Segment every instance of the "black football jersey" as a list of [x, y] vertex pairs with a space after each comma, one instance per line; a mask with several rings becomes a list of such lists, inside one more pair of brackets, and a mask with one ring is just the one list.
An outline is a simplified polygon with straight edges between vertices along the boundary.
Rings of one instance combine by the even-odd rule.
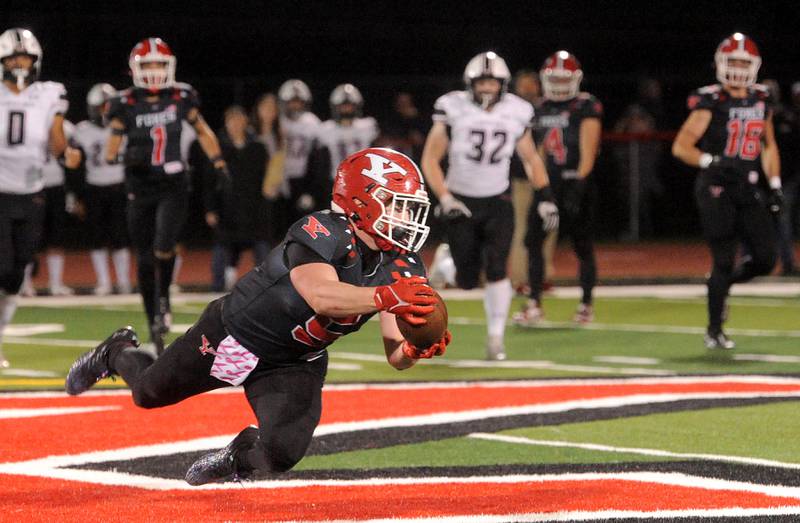
[[749, 87], [746, 98], [732, 98], [719, 83], [697, 89], [689, 95], [687, 104], [690, 111], [703, 109], [711, 111], [712, 118], [706, 131], [698, 143], [698, 147], [705, 152], [734, 159], [734, 168], [725, 173], [726, 177], [732, 175], [742, 182], [750, 172], [757, 172], [761, 170], [760, 160], [765, 124], [772, 109], [772, 101], [767, 88], [757, 84]]
[[136, 187], [144, 188], [171, 180], [179, 180], [184, 177], [185, 165], [181, 150], [182, 121], [186, 119], [191, 109], [199, 107], [200, 103], [196, 91], [188, 84], [178, 83], [171, 87], [157, 92], [158, 100], [154, 102], [146, 101], [151, 93], [145, 89], [131, 88], [122, 91], [118, 97], [112, 99], [108, 115], [110, 119], [117, 118], [123, 122], [127, 139], [124, 162], [129, 173], [129, 183], [135, 191]]
[[541, 146], [547, 171], [552, 181], [558, 182], [558, 178], [576, 178], [580, 157], [579, 139], [581, 122], [586, 118], [602, 118], [603, 110], [602, 104], [591, 94], [581, 92], [574, 99], [563, 101], [557, 101], [545, 100], [536, 110], [534, 118], [534, 135], [537, 146]]
[[335, 267], [340, 281], [358, 286], [376, 286], [390, 284], [400, 277], [425, 276], [425, 268], [417, 253], [402, 254], [371, 250], [356, 237], [355, 232], [345, 215], [328, 211], [318, 211], [304, 217], [292, 225], [283, 242], [271, 251], [264, 263], [252, 270], [239, 281], [225, 300], [223, 308], [223, 322], [228, 332], [249, 350], [263, 360], [276, 364], [289, 364], [318, 357], [328, 346], [340, 337], [360, 329], [374, 313], [342, 318], [333, 318], [316, 314], [291, 283], [285, 252], [290, 243], [297, 242], [314, 252], [323, 260]]

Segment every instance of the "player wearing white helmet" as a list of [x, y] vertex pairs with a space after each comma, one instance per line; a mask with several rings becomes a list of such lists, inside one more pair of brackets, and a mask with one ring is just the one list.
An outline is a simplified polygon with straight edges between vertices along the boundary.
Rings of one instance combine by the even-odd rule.
[[[0, 34], [0, 155], [0, 254], [0, 337], [12, 318], [16, 307], [16, 298], [24, 277], [25, 266], [32, 260], [41, 232], [42, 213], [44, 206], [42, 169], [47, 159], [48, 153], [55, 157], [61, 156], [66, 146], [63, 124], [68, 105], [64, 86], [60, 83], [38, 81], [42, 63], [42, 49], [34, 34], [27, 29], [13, 28]], [[9, 363], [0, 351], [0, 367], [7, 367]]]
[[[516, 150], [533, 185], [545, 196], [549, 194], [549, 183], [544, 165], [536, 150], [531, 132], [534, 111], [532, 105], [507, 91], [510, 73], [505, 61], [494, 52], [484, 52], [471, 59], [464, 70], [465, 90], [451, 92], [440, 97], [434, 105], [433, 126], [427, 138], [422, 157], [422, 167], [429, 185], [440, 201], [440, 211], [447, 224], [447, 236], [457, 270], [456, 279], [458, 286], [467, 289], [479, 286], [481, 271], [485, 269], [487, 283], [484, 298], [488, 322], [487, 359], [505, 359], [504, 338], [505, 325], [513, 293], [506, 266], [514, 227], [514, 220], [510, 194], [509, 165], [512, 154]], [[552, 199], [542, 198], [537, 208], [547, 230], [558, 226], [558, 211]], [[440, 163], [448, 154], [448, 170], [446, 181]]]
[[321, 206], [316, 189], [317, 181], [324, 178], [325, 173], [319, 172], [328, 168], [320, 164], [318, 141], [320, 120], [311, 110], [312, 94], [307, 84], [300, 79], [289, 79], [281, 85], [278, 92], [280, 114], [280, 125], [283, 132], [286, 152], [283, 169], [284, 183], [281, 192], [286, 204], [289, 224], [301, 216]]
[[362, 116], [364, 100], [360, 90], [351, 83], [338, 85], [332, 92], [329, 99], [331, 118], [321, 124], [318, 139], [321, 147], [325, 149], [329, 157], [330, 171], [329, 180], [326, 186], [330, 187], [335, 176], [337, 167], [344, 158], [357, 151], [371, 146], [379, 135], [379, 128], [375, 118]]
[[94, 294], [107, 295], [113, 291], [108, 263], [110, 254], [113, 261], [120, 293], [131, 293], [130, 272], [130, 254], [125, 211], [127, 196], [124, 183], [124, 166], [107, 163], [103, 151], [111, 135], [107, 115], [111, 100], [117, 95], [117, 91], [109, 83], [97, 83], [89, 91], [86, 98], [88, 119], [78, 123], [71, 139], [66, 159], [66, 168], [85, 171], [85, 185], [81, 199], [84, 203], [91, 247], [90, 256], [97, 280]]

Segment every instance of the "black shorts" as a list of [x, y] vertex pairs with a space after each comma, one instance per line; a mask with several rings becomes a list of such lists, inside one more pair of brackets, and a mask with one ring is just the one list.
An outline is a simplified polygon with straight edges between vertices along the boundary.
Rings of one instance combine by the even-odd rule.
[[756, 185], [743, 183], [729, 184], [719, 184], [705, 176], [699, 176], [695, 185], [695, 195], [704, 235], [708, 241], [727, 239], [738, 237], [752, 240], [757, 242], [764, 241], [775, 243], [773, 220], [765, 204], [766, 197]]
[[40, 240], [45, 204], [44, 194], [21, 195], [0, 193], [0, 288], [13, 295], [17, 292], [22, 281], [25, 266], [32, 260]]
[[65, 244], [65, 239], [68, 226], [69, 216], [66, 210], [66, 194], [63, 184], [58, 186], [48, 187], [44, 188], [45, 200], [45, 212], [41, 244], [42, 248], [53, 247], [63, 247]]
[[462, 217], [444, 221], [448, 241], [456, 268], [456, 280], [459, 288], [470, 289], [479, 286], [481, 271], [485, 269], [487, 281], [492, 282], [504, 279], [507, 274], [507, 262], [510, 250], [514, 228], [514, 216], [510, 193], [506, 192], [500, 195], [484, 198], [475, 198], [453, 195], [467, 205], [473, 215], [469, 218]]
[[115, 250], [129, 246], [130, 242], [128, 237], [126, 217], [127, 195], [124, 183], [105, 186], [87, 185], [85, 191], [85, 200], [87, 215], [86, 219], [89, 230], [89, 241], [92, 248], [97, 249], [109, 247]]

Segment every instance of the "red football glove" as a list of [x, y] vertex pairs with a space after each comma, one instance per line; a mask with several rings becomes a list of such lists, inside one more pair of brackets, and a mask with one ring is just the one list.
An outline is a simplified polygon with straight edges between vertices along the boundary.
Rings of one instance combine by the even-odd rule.
[[428, 359], [434, 356], [440, 356], [444, 354], [447, 346], [452, 340], [452, 336], [449, 330], [446, 330], [445, 333], [441, 339], [426, 349], [419, 349], [406, 340], [403, 343], [402, 348], [403, 352], [408, 358], [415, 359]]
[[427, 283], [427, 279], [418, 276], [399, 279], [390, 285], [376, 287], [374, 297], [376, 307], [381, 311], [386, 311], [400, 316], [407, 322], [413, 325], [424, 325], [427, 321], [422, 317], [434, 311], [433, 303], [436, 303], [435, 292]]

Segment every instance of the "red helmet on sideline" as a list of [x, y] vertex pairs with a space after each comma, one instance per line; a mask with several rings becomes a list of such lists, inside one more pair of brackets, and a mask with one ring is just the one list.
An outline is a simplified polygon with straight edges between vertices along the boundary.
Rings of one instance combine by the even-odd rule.
[[368, 148], [350, 155], [341, 162], [335, 176], [332, 198], [334, 210], [346, 214], [358, 228], [373, 237], [381, 250], [399, 249], [415, 252], [424, 244], [429, 232], [429, 227], [425, 225], [430, 205], [420, 170], [412, 160], [403, 154], [387, 148]]

